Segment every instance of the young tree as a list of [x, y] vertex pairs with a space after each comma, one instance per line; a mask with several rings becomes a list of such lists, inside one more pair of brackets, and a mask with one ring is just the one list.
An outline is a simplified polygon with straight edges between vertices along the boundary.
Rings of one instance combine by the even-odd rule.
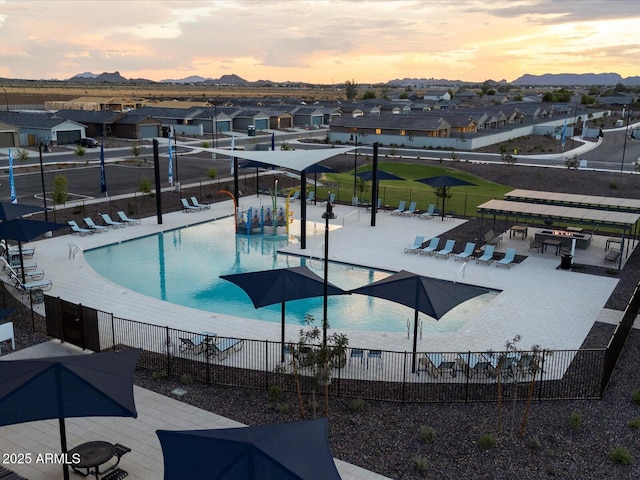
[[29, 160], [30, 155], [28, 150], [22, 149], [17, 149], [16, 152], [16, 158], [17, 158], [23, 163], [24, 163]]
[[350, 80], [352, 81], [346, 81], [345, 84], [345, 92], [347, 100], [352, 101], [357, 97], [357, 85], [354, 80]]
[[67, 201], [68, 197], [68, 188], [67, 179], [65, 175], [60, 174], [55, 176], [54, 180], [52, 196], [54, 203], [59, 204], [63, 204]]

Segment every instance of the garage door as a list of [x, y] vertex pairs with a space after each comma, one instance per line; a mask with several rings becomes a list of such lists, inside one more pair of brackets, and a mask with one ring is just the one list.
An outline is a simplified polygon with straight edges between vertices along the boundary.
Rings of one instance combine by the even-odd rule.
[[153, 138], [159, 137], [160, 135], [159, 130], [159, 126], [155, 125], [141, 125], [140, 128], [140, 134], [142, 139]]
[[81, 138], [81, 132], [78, 130], [73, 130], [71, 131], [57, 131], [57, 144], [60, 145], [74, 144], [78, 140]]
[[12, 132], [0, 132], [0, 147], [5, 147], [3, 148], [9, 147], [9, 148], [17, 146], [14, 143], [14, 133]]
[[255, 123], [256, 130], [263, 130], [268, 129], [268, 119], [258, 119], [260, 120], [256, 120]]

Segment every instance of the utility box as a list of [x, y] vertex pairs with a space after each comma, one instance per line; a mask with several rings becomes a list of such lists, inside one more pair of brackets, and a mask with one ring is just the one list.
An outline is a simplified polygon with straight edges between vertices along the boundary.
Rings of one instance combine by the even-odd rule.
[[255, 137], [255, 126], [248, 126], [247, 129], [247, 133], [249, 137]]

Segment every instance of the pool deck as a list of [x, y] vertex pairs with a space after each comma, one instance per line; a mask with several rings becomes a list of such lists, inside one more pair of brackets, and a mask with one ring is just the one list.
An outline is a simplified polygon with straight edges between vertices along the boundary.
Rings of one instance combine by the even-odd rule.
[[[595, 321], [618, 322], [621, 312], [602, 309], [618, 281], [613, 278], [595, 276], [557, 269], [561, 258], [550, 251], [544, 253], [528, 252], [528, 240], [512, 238], [506, 232], [497, 252], [503, 252], [510, 246], [529, 258], [509, 269], [486, 265], [404, 253], [404, 247], [412, 244], [416, 235], [436, 236], [460, 224], [463, 220], [430, 220], [379, 213], [376, 227], [370, 227], [370, 212], [340, 205], [334, 208], [338, 216], [331, 224], [329, 256], [331, 260], [394, 271], [403, 269], [427, 276], [458, 281], [502, 290], [488, 306], [477, 309], [465, 326], [455, 333], [426, 335], [417, 343], [420, 351], [502, 350], [506, 341], [521, 334], [520, 349], [536, 344], [548, 349], [574, 349], [579, 347]], [[76, 246], [87, 249], [227, 216], [232, 212], [231, 202], [221, 202], [202, 212], [164, 214], [162, 225], [158, 225], [155, 217], [143, 219], [142, 224], [83, 237], [68, 235], [32, 242], [36, 249], [34, 259], [54, 283], [50, 294], [129, 319], [193, 331], [215, 331], [221, 336], [279, 340], [279, 324], [227, 316], [191, 309], [152, 299], [127, 290], [98, 276], [85, 261], [81, 251], [71, 255]], [[135, 396], [140, 414], [137, 420], [112, 418], [68, 419], [67, 426], [70, 445], [103, 438], [133, 447], [133, 451], [123, 458], [122, 465], [132, 479], [160, 479], [162, 468], [160, 447], [154, 432], [156, 428], [183, 429], [234, 427], [240, 424], [163, 396], [135, 387]], [[5, 452], [55, 452], [60, 447], [56, 420], [2, 427], [0, 449]], [[340, 331], [349, 335], [349, 346], [403, 351], [412, 350], [406, 331], [386, 332]], [[298, 244], [286, 248], [291, 253], [318, 256], [324, 239], [323, 206], [308, 205], [307, 216], [320, 222], [308, 225], [307, 249], [303, 252]], [[604, 265], [605, 237], [595, 237], [589, 250], [576, 250], [575, 262]], [[29, 478], [59, 478], [60, 467], [55, 465], [22, 465], [13, 469]], [[348, 480], [385, 478], [337, 460], [341, 476]], [[287, 339], [297, 339], [299, 326], [287, 326]], [[50, 341], [49, 348], [77, 351], [74, 347]], [[31, 355], [28, 349], [2, 358]], [[299, 214], [300, 207], [295, 203], [293, 209]], [[242, 199], [249, 206], [252, 199]], [[235, 232], [229, 232], [230, 242]]]

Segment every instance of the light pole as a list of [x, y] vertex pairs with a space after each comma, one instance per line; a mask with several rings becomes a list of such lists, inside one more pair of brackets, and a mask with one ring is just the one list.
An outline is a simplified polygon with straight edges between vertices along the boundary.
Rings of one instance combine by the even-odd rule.
[[46, 197], [45, 183], [44, 179], [43, 158], [43, 143], [44, 142], [40, 141], [39, 146], [39, 160], [40, 166], [41, 180], [43, 200], [44, 211], [45, 217], [45, 221], [48, 221], [48, 217]]
[[329, 219], [336, 219], [336, 215], [333, 211], [333, 206], [330, 200], [331, 193], [328, 191], [328, 198], [326, 206], [326, 210], [321, 217], [325, 219], [324, 260], [324, 267], [323, 312], [323, 321], [322, 325], [323, 333], [323, 347], [326, 352], [327, 342], [327, 337], [328, 319], [327, 315], [328, 295], [328, 263], [329, 241]]
[[357, 171], [357, 156], [358, 136], [357, 131], [356, 129], [355, 134], [352, 134], [350, 140], [355, 140], [354, 163], [354, 179], [353, 196], [353, 200], [354, 206], [357, 206], [356, 194], [357, 184], [356, 169]]
[[627, 122], [624, 135], [623, 151], [622, 154], [621, 167], [620, 171], [622, 174], [623, 170], [625, 157], [627, 140], [630, 121], [631, 121], [631, 110], [630, 107], [627, 113]]
[[8, 96], [6, 88], [3, 87], [4, 92], [5, 96], [5, 101], [6, 111], [9, 112], [9, 109]]

